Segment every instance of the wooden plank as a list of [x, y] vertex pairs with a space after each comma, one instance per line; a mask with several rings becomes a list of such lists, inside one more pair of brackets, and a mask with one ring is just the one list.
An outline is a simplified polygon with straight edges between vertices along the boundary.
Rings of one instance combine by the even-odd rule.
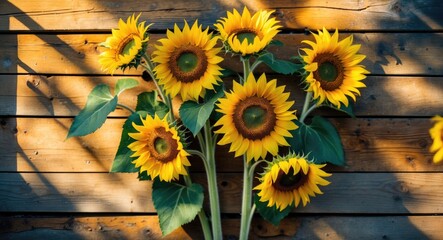
[[[346, 216], [302, 216], [298, 217], [288, 217], [282, 221], [280, 225], [276, 226], [258, 218], [253, 219], [251, 227], [250, 238], [255, 239], [261, 239], [270, 238], [278, 240], [289, 239], [372, 239], [439, 239], [443, 238], [443, 232], [438, 224], [443, 221], [442, 216], [388, 216], [384, 217]], [[5, 239], [14, 239], [47, 238], [51, 239], [58, 238], [83, 239], [139, 239], [143, 238], [160, 239], [161, 235], [156, 216], [123, 216], [101, 217], [68, 217], [14, 216], [0, 218], [0, 226], [4, 226], [0, 231], [0, 238]], [[203, 237], [197, 221], [192, 222], [161, 239], [202, 239]], [[239, 219], [222, 219], [224, 237], [239, 237]]]
[[[157, 216], [126, 216], [124, 217], [72, 217], [68, 218], [52, 217], [4, 217], [0, 218], [0, 237], [3, 239], [41, 239], [45, 238], [54, 239], [113, 239], [164, 239], [168, 240], [177, 239], [192, 239], [190, 235], [181, 227], [163, 238], [159, 225]], [[197, 234], [203, 235], [197, 230]]]
[[1, 200], [0, 212], [112, 212], [153, 212], [154, 208], [151, 202], [151, 193], [150, 189], [152, 185], [150, 181], [138, 182], [136, 174], [93, 174], [95, 173], [83, 174], [55, 173], [51, 174], [41, 173], [0, 173], [0, 181], [2, 186], [0, 186]]
[[[108, 119], [101, 129], [93, 134], [79, 138], [65, 139], [72, 119], [56, 118], [7, 118], [1, 119], [0, 136], [0, 171], [39, 172], [108, 172], [114, 158], [120, 138], [121, 130], [124, 119]], [[432, 126], [430, 119], [400, 118], [389, 119], [377, 118], [367, 118], [351, 119], [340, 118], [331, 120], [337, 128], [342, 139], [345, 151], [347, 167], [340, 167], [332, 168], [333, 171], [386, 171], [390, 172], [403, 171], [443, 171], [443, 165], [436, 165], [432, 163], [432, 156], [428, 151], [431, 141], [428, 131]], [[218, 171], [225, 172], [241, 172], [243, 168], [241, 159], [233, 159], [233, 154], [227, 154], [228, 147], [218, 147]], [[203, 167], [199, 158], [192, 162], [196, 171], [202, 171]]]
[[[6, 34], [2, 35], [3, 41], [0, 47], [0, 73], [35, 73], [48, 75], [59, 74], [103, 74], [98, 63], [98, 55], [103, 50], [98, 47], [99, 43], [104, 41], [110, 34]], [[443, 33], [354, 33], [355, 43], [361, 44], [361, 53], [367, 55], [363, 63], [372, 74], [381, 75], [387, 74], [404, 75], [443, 75], [443, 65], [438, 59], [443, 53], [443, 46], [441, 42]], [[313, 37], [302, 34], [281, 34], [276, 38], [284, 43], [285, 47], [274, 47], [270, 50], [275, 53], [278, 58], [287, 59], [298, 54], [299, 48], [307, 45], [301, 45], [301, 40], [313, 40]], [[223, 67], [233, 69], [237, 71], [241, 71], [241, 64], [238, 64], [238, 59], [233, 59], [228, 55], [223, 55], [227, 59], [222, 63]], [[158, 39], [164, 37], [164, 34], [152, 34], [152, 44]], [[141, 74], [141, 70], [132, 70], [125, 72], [131, 74]], [[257, 71], [270, 71], [266, 68], [261, 68]], [[120, 70], [115, 74], [122, 74]], [[342, 34], [347, 37], [350, 34]], [[148, 51], [152, 51], [152, 45]]]
[[324, 1], [320, 0], [302, 1], [281, 1], [275, 2], [271, 0], [242, 2], [238, 1], [213, 1], [202, 3], [201, 1], [195, 0], [183, 2], [171, 1], [151, 1], [147, 4], [135, 0], [125, 1], [124, 5], [119, 1], [114, 0], [98, 1], [72, 1], [66, 0], [54, 2], [49, 0], [38, 1], [34, 0], [28, 1], [12, 0], [0, 3], [0, 30], [100, 30], [114, 28], [119, 18], [126, 18], [132, 13], [142, 13], [142, 19], [156, 23], [152, 28], [159, 29], [171, 28], [174, 22], [181, 22], [184, 18], [189, 21], [197, 19], [205, 25], [211, 25], [221, 17], [225, 16], [227, 10], [232, 11], [233, 7], [241, 10], [245, 4], [252, 10], [265, 9], [277, 9], [275, 15], [285, 28], [293, 29], [318, 28], [322, 27], [361, 30], [441, 30], [443, 25], [441, 14], [443, 7], [440, 1], [435, 0], [427, 1], [398, 1], [394, 0], [376, 1]]
[[[78, 76], [55, 76], [33, 75], [4, 75], [0, 79], [0, 104], [0, 115], [41, 116], [76, 116], [85, 105], [89, 93], [97, 84], [102, 83], [108, 84], [113, 89], [116, 81], [122, 77]], [[433, 116], [441, 113], [441, 106], [443, 106], [443, 77], [369, 76], [365, 82], [368, 87], [361, 89], [361, 94], [354, 107], [354, 114], [358, 116]], [[292, 76], [268, 75], [268, 79], [277, 78], [279, 85], [286, 85], [286, 91], [291, 93], [291, 100], [297, 101], [293, 108], [301, 111], [305, 96], [300, 85], [300, 79]], [[136, 101], [136, 95], [142, 92], [154, 89], [153, 82], [148, 83], [139, 77], [135, 77], [139, 82], [140, 86], [128, 91], [119, 96], [119, 102], [134, 108]], [[118, 108], [111, 116], [128, 116], [128, 112]], [[232, 86], [231, 79], [224, 79], [227, 90]], [[334, 117], [333, 111], [322, 113]]]
[[52, 217], [25, 217], [15, 216], [13, 217], [4, 217], [0, 218], [0, 226], [4, 226], [0, 230], [0, 237], [3, 239], [26, 239], [30, 237], [40, 239], [48, 237], [51, 239], [65, 239], [68, 237], [71, 239], [163, 239], [192, 239], [190, 235], [181, 227], [163, 238], [158, 221], [158, 216], [143, 216], [107, 217], [72, 217], [68, 218]]
[[[111, 89], [111, 93], [114, 93], [114, 88], [118, 79], [123, 77], [108, 76], [104, 77], [90, 76], [54, 76], [32, 75], [7, 75], [0, 78], [0, 85], [3, 86], [0, 90], [0, 115], [43, 116], [76, 116], [85, 105], [89, 94], [97, 84], [107, 84]], [[133, 77], [139, 82], [138, 86], [122, 93], [119, 97], [119, 102], [135, 109], [138, 94], [155, 89], [155, 85], [152, 81], [148, 82], [137, 76]], [[110, 114], [110, 116], [129, 116], [130, 113], [126, 110], [119, 108]]]
[[365, 217], [359, 216], [343, 217], [328, 216], [324, 217], [313, 217], [301, 218], [300, 226], [292, 237], [296, 239], [441, 239], [443, 236], [443, 232], [440, 226], [442, 220], [440, 216], [397, 216], [375, 217]]
[[[13, 213], [40, 212], [61, 212], [94, 213], [105, 212], [122, 213], [126, 212], [143, 213], [151, 213], [155, 212], [151, 199], [150, 181], [139, 182], [136, 178], [136, 174], [77, 173], [0, 173], [0, 203], [0, 211]], [[440, 200], [443, 196], [441, 185], [443, 178], [442, 173], [335, 173], [328, 179], [332, 184], [321, 188], [324, 194], [311, 199], [311, 203], [304, 208], [300, 207], [294, 211], [301, 213], [324, 214], [344, 214], [443, 214], [443, 204]], [[242, 177], [240, 173], [218, 173], [221, 208], [222, 213], [236, 213], [240, 212]], [[206, 185], [206, 174], [196, 173], [191, 176], [196, 182]]]

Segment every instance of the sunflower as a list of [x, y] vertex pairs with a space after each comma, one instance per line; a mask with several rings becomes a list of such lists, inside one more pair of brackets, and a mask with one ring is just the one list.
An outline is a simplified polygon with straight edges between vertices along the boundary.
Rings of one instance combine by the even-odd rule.
[[292, 154], [281, 158], [279, 157], [268, 163], [268, 166], [267, 166], [259, 179], [260, 184], [253, 189], [255, 190], [259, 190], [258, 194], [261, 202], [268, 202], [268, 207], [276, 206], [282, 212], [286, 207], [291, 206], [297, 207], [301, 201], [304, 207], [311, 200], [309, 198], [322, 193], [318, 187], [318, 185], [325, 186], [331, 183], [322, 178], [331, 176], [332, 175], [320, 169], [326, 165], [319, 165], [309, 162], [305, 157]]
[[317, 34], [313, 34], [315, 38], [316, 42], [306, 40], [301, 42], [311, 45], [312, 49], [306, 48], [301, 49], [307, 54], [302, 56], [308, 76], [305, 79], [308, 92], [313, 92], [314, 99], [318, 99], [317, 105], [327, 100], [339, 109], [342, 102], [347, 107], [349, 102], [347, 96], [351, 97], [356, 102], [356, 95], [360, 95], [358, 88], [366, 87], [362, 80], [366, 78], [365, 74], [370, 73], [359, 63], [367, 56], [357, 53], [360, 48], [358, 44], [353, 45], [353, 37], [352, 35], [338, 42], [339, 34], [337, 30], [332, 36], [324, 27], [322, 32], [320, 29]]
[[130, 157], [138, 157], [132, 162], [136, 167], [140, 167], [140, 172], [148, 171], [146, 172], [153, 179], [158, 176], [160, 180], [169, 182], [179, 178], [179, 174], [184, 175], [188, 175], [185, 166], [190, 166], [190, 163], [187, 158], [189, 155], [184, 149], [183, 145], [180, 140], [177, 129], [169, 126], [168, 122], [166, 121], [167, 115], [161, 120], [156, 114], [154, 117], [147, 115], [146, 119], [141, 118], [142, 122], [142, 126], [133, 123], [133, 127], [139, 132], [133, 133], [129, 133], [129, 136], [136, 140], [127, 147], [134, 152]]
[[430, 152], [435, 153], [434, 157], [433, 158], [434, 163], [438, 163], [442, 161], [443, 161], [443, 117], [442, 117], [438, 115], [434, 117], [433, 116], [432, 121], [436, 123], [434, 125], [429, 131], [430, 135], [433, 140], [433, 142], [430, 148]]
[[235, 152], [236, 157], [245, 154], [248, 162], [253, 158], [257, 160], [265, 157], [268, 152], [276, 156], [278, 152], [278, 147], [282, 145], [287, 146], [289, 145], [284, 137], [293, 137], [289, 131], [298, 128], [292, 120], [296, 119], [295, 111], [289, 110], [295, 101], [287, 101], [290, 93], [284, 93], [284, 86], [277, 87], [276, 79], [267, 82], [265, 74], [262, 74], [257, 81], [251, 73], [244, 85], [233, 81], [233, 90], [224, 97], [219, 99], [218, 107], [217, 111], [224, 115], [213, 125], [222, 127], [214, 132], [224, 134], [218, 144], [221, 145], [231, 144], [229, 152]]
[[235, 9], [231, 12], [227, 11], [227, 17], [222, 18], [214, 25], [220, 34], [222, 39], [229, 47], [233, 52], [242, 54], [243, 56], [257, 53], [264, 49], [278, 33], [281, 26], [277, 24], [280, 22], [274, 18], [270, 18], [270, 15], [275, 11], [267, 11], [261, 10], [255, 13], [252, 17], [247, 7], [244, 7], [242, 15]]
[[173, 31], [167, 30], [167, 37], [159, 40], [162, 45], [157, 45], [153, 55], [154, 56], [152, 60], [158, 64], [154, 69], [159, 79], [159, 84], [163, 85], [165, 90], [171, 97], [175, 97], [179, 92], [184, 101], [189, 100], [197, 100], [200, 96], [204, 95], [206, 89], [214, 89], [214, 85], [218, 85], [221, 80], [221, 68], [217, 65], [224, 59], [216, 55], [221, 51], [221, 48], [215, 48], [218, 37], [212, 37], [212, 33], [208, 33], [209, 28], [203, 30], [196, 20], [191, 29], [186, 21], [182, 32], [176, 24]]
[[136, 18], [134, 14], [128, 18], [125, 23], [121, 18], [118, 23], [118, 29], [112, 29], [112, 36], [108, 37], [102, 45], [107, 48], [99, 57], [99, 62], [103, 71], [112, 74], [119, 68], [123, 70], [128, 67], [137, 67], [146, 48], [149, 37], [147, 31], [150, 25], [145, 26], [145, 22], [137, 23], [140, 16], [140, 13]]

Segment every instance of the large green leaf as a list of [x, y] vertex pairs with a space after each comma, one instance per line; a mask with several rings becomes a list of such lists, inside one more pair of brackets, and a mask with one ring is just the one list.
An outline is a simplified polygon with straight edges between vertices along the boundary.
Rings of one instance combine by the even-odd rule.
[[345, 162], [344, 156], [344, 152], [340, 137], [333, 125], [325, 119], [319, 116], [315, 116], [312, 120], [312, 124], [308, 125], [297, 121], [296, 124], [300, 127], [297, 129], [292, 131], [293, 138], [289, 139], [290, 147], [296, 152], [302, 154], [309, 154], [309, 157], [313, 159], [315, 163], [324, 163], [328, 162], [336, 165], [343, 166]]
[[136, 111], [144, 111], [148, 112], [149, 115], [154, 116], [155, 112], [160, 118], [163, 118], [169, 111], [169, 110], [166, 104], [158, 100], [158, 96], [156, 91], [153, 91], [149, 92], [144, 92], [138, 95], [137, 102]]
[[215, 103], [218, 99], [224, 95], [223, 86], [221, 85], [215, 88], [216, 91], [207, 91], [205, 96], [204, 103], [198, 103], [190, 100], [183, 103], [180, 108], [179, 113], [183, 123], [185, 127], [186, 127], [192, 132], [195, 137], [201, 129], [203, 127], [210, 116], [214, 108]]
[[115, 90], [115, 94], [114, 95], [116, 96], [121, 95], [119, 94], [125, 90], [135, 87], [139, 84], [138, 81], [132, 78], [125, 78], [123, 79], [119, 79], [116, 84]]
[[130, 157], [133, 153], [127, 146], [130, 144], [135, 141], [135, 140], [128, 135], [128, 133], [137, 132], [135, 128], [131, 125], [134, 123], [138, 125], [142, 125], [141, 117], [145, 118], [148, 113], [143, 111], [139, 111], [130, 115], [124, 123], [119, 146], [116, 154], [111, 168], [111, 172], [135, 172], [139, 171], [132, 162], [134, 160]]
[[343, 104], [340, 105], [340, 108], [338, 108], [334, 106], [333, 108], [337, 109], [337, 110], [345, 113], [349, 115], [350, 117], [355, 118], [355, 116], [353, 112], [353, 102], [351, 102], [347, 105], [349, 106], [346, 106]]
[[113, 96], [110, 92], [110, 88], [104, 84], [99, 84], [93, 89], [89, 95], [85, 106], [75, 118], [69, 130], [67, 138], [78, 136], [83, 136], [91, 133], [95, 131], [103, 125], [107, 118], [108, 114], [115, 110], [117, 105], [117, 96]]
[[269, 52], [266, 52], [258, 57], [257, 60], [259, 60], [263, 62], [267, 65], [273, 70], [278, 73], [285, 74], [292, 74], [298, 71], [303, 66], [300, 64], [296, 64], [292, 62], [284, 60], [275, 59], [273, 54]]
[[160, 227], [164, 236], [181, 226], [193, 220], [202, 207], [204, 195], [202, 186], [194, 183], [189, 187], [170, 182], [164, 182], [156, 178], [153, 184], [153, 188], [152, 197], [155, 208], [159, 217]]
[[283, 210], [283, 211], [278, 210], [278, 209], [275, 205], [271, 207], [268, 207], [268, 201], [266, 202], [261, 202], [256, 194], [254, 194], [254, 201], [256, 205], [257, 212], [266, 220], [272, 223], [273, 225], [278, 226], [281, 220], [285, 218], [293, 209], [294, 208], [293, 206], [289, 206], [284, 209]]

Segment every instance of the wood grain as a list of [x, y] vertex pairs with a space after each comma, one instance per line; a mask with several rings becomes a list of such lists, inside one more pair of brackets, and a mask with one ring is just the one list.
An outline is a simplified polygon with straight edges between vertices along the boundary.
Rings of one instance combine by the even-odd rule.
[[443, 6], [440, 1], [435, 0], [427, 1], [388, 0], [380, 1], [324, 1], [320, 0], [300, 1], [280, 1], [276, 2], [271, 0], [261, 1], [208, 1], [194, 0], [183, 2], [168, 0], [161, 0], [150, 1], [148, 4], [132, 0], [123, 2], [114, 0], [98, 1], [74, 1], [64, 0], [55, 2], [48, 0], [38, 1], [34, 0], [28, 1], [12, 0], [2, 2], [0, 6], [0, 30], [23, 30], [27, 31], [48, 30], [108, 30], [116, 27], [119, 18], [125, 19], [133, 13], [142, 13], [142, 19], [155, 23], [152, 29], [159, 29], [172, 28], [175, 22], [181, 23], [184, 19], [191, 21], [198, 19], [202, 24], [211, 26], [221, 17], [226, 16], [226, 11], [237, 8], [240, 12], [245, 4], [253, 11], [261, 9], [276, 9], [275, 16], [286, 29], [323, 28], [321, 27], [360, 30], [442, 30], [442, 16]]
[[[443, 239], [442, 219], [443, 213], [443, 164], [433, 164], [429, 149], [431, 142], [429, 135], [430, 117], [442, 113], [443, 101], [443, 44], [443, 2], [436, 0], [328, 1], [320, 0], [298, 1], [246, 0], [174, 1], [170, 0], [134, 1], [108, 0], [96, 1], [8, 0], [0, 3], [0, 239], [203, 239], [198, 221], [185, 225], [166, 238], [162, 238], [155, 210], [151, 201], [151, 181], [138, 182], [135, 174], [108, 174], [120, 139], [121, 127], [128, 112], [118, 108], [97, 132], [87, 137], [65, 139], [73, 118], [84, 105], [89, 92], [98, 83], [114, 84], [118, 78], [135, 77], [142, 84], [120, 96], [121, 102], [133, 107], [137, 92], [153, 89], [153, 84], [142, 79], [142, 70], [117, 71], [115, 76], [108, 76], [101, 71], [97, 56], [103, 51], [98, 45], [108, 37], [120, 18], [125, 19], [133, 13], [141, 13], [141, 19], [153, 24], [150, 29], [149, 53], [168, 28], [198, 19], [203, 26], [212, 28], [216, 21], [234, 8], [241, 10], [244, 5], [254, 11], [261, 9], [275, 9], [274, 15], [284, 28], [277, 38], [285, 47], [269, 47], [278, 58], [288, 60], [303, 48], [302, 40], [314, 40], [310, 32], [323, 27], [340, 30], [340, 39], [353, 34], [355, 43], [361, 44], [360, 53], [367, 56], [363, 63], [371, 73], [354, 108], [358, 118], [353, 119], [324, 108], [314, 112], [327, 117], [337, 129], [342, 139], [347, 165], [343, 167], [326, 166], [326, 170], [332, 173], [330, 185], [321, 188], [324, 194], [313, 198], [307, 207], [297, 209], [277, 227], [255, 216], [251, 228], [250, 239]], [[238, 239], [240, 203], [242, 183], [242, 161], [233, 157], [226, 147], [219, 147], [217, 153], [217, 170], [223, 217], [224, 239]], [[286, 86], [299, 113], [304, 97], [297, 77], [277, 75], [265, 66], [259, 66], [257, 73], [265, 72]], [[193, 181], [206, 185], [206, 179], [200, 159], [192, 158], [191, 170]], [[222, 67], [238, 71], [243, 70], [237, 59], [226, 55]], [[231, 87], [231, 79], [225, 79], [227, 88]]]
[[[358, 238], [373, 239], [387, 238], [392, 239], [439, 239], [443, 237], [443, 232], [438, 224], [443, 220], [441, 216], [388, 216], [384, 217], [370, 216], [319, 216], [315, 217], [307, 216], [294, 217], [290, 216], [282, 221], [279, 226], [275, 226], [257, 217], [253, 219], [250, 236], [254, 239], [264, 239], [271, 238], [276, 240], [303, 239], [354, 239]], [[162, 238], [158, 223], [158, 218], [154, 216], [118, 216], [106, 217], [100, 216], [78, 217], [51, 217], [45, 216], [25, 217], [0, 217], [0, 237], [4, 239], [54, 238], [87, 239], [138, 239], [142, 238], [157, 239], [202, 239], [202, 234], [197, 220]], [[239, 237], [239, 219], [222, 219], [224, 237], [229, 238]], [[400, 232], [396, 229], [405, 229]]]
[[[46, 212], [83, 213], [126, 213], [130, 212], [139, 213], [154, 213], [154, 209], [151, 199], [151, 181], [139, 182], [136, 178], [137, 174], [79, 173], [75, 174], [67, 173], [40, 173], [0, 173], [0, 192], [1, 212], [32, 213]], [[297, 208], [294, 212], [318, 214], [443, 214], [443, 191], [441, 184], [443, 177], [442, 173], [335, 173], [328, 179], [332, 184], [321, 188], [324, 194], [310, 199], [311, 203], [304, 207]], [[218, 173], [218, 181], [220, 194], [221, 212], [226, 213], [238, 213], [240, 209], [241, 189], [242, 183], [241, 174], [231, 173]], [[206, 175], [196, 173], [191, 176], [195, 182], [206, 185]]]
[[[112, 92], [116, 82], [121, 77], [99, 76], [55, 76], [33, 75], [7, 75], [0, 78], [0, 104], [0, 115], [41, 116], [76, 116], [85, 105], [88, 95], [95, 86], [102, 83], [109, 85]], [[365, 81], [367, 87], [361, 89], [361, 97], [358, 97], [354, 107], [354, 114], [359, 117], [382, 116], [425, 116], [429, 117], [440, 114], [443, 103], [443, 77], [382, 76], [369, 76]], [[276, 78], [279, 85], [286, 85], [286, 91], [291, 93], [290, 99], [295, 101], [294, 109], [301, 111], [305, 96], [299, 78], [291, 76], [274, 75], [268, 75], [268, 79]], [[135, 107], [137, 94], [154, 89], [153, 83], [144, 81], [141, 77], [133, 77], [139, 81], [139, 86], [126, 92], [119, 96], [119, 102], [133, 108]], [[116, 117], [125, 117], [129, 114], [127, 110], [118, 109], [110, 115]], [[232, 79], [225, 79], [224, 83], [227, 89], [231, 89]], [[337, 116], [334, 111], [326, 111], [322, 110], [322, 114], [330, 116]]]
[[[98, 63], [98, 56], [103, 49], [99, 48], [98, 44], [104, 41], [110, 34], [52, 34], [8, 34], [2, 35], [3, 42], [0, 46], [0, 73], [25, 73], [49, 75], [60, 74], [103, 74]], [[443, 47], [441, 43], [443, 37], [443, 33], [354, 33], [354, 42], [361, 45], [361, 53], [367, 55], [366, 59], [362, 62], [372, 74], [381, 75], [389, 74], [404, 75], [443, 75], [443, 65], [439, 59], [443, 52]], [[313, 36], [308, 36], [301, 33], [294, 34], [282, 34], [275, 38], [285, 43], [284, 47], [273, 47], [272, 52], [279, 58], [287, 60], [294, 56], [298, 55], [299, 49], [308, 45], [301, 45], [301, 40], [314, 40]], [[222, 55], [225, 59], [221, 66], [241, 72], [241, 65], [238, 60], [226, 55]], [[152, 34], [151, 42], [155, 43], [157, 39], [164, 38], [165, 34]], [[141, 70], [132, 70], [124, 72], [128, 74], [141, 75]], [[265, 71], [270, 72], [268, 68], [260, 68], [257, 72]], [[349, 36], [349, 33], [342, 33], [342, 37]], [[153, 50], [153, 43], [149, 48], [149, 52]], [[119, 69], [115, 74], [123, 74]]]
[[[72, 217], [68, 218], [52, 217], [42, 217], [26, 218], [16, 217], [8, 218], [6, 217], [0, 218], [0, 237], [4, 239], [27, 239], [31, 238], [36, 239], [40, 239], [49, 237], [49, 239], [108, 239], [164, 239], [168, 240], [177, 239], [192, 239], [190, 235], [181, 228], [174, 231], [163, 238], [158, 222], [158, 216], [126, 216], [124, 217]], [[198, 236], [202, 237], [201, 232]]]
[[[55, 118], [6, 118], [1, 120], [0, 135], [0, 171], [37, 172], [108, 172], [112, 163], [119, 143], [123, 119], [108, 119], [102, 128], [90, 135], [85, 137], [66, 139], [68, 129], [73, 119]], [[397, 119], [371, 118], [348, 119], [344, 118], [331, 118], [332, 123], [336, 126], [341, 137], [345, 152], [347, 166], [330, 168], [334, 171], [387, 171], [391, 172], [404, 171], [443, 171], [443, 166], [432, 164], [432, 155], [428, 152], [431, 142], [428, 130], [432, 125], [429, 119], [401, 118]], [[225, 172], [241, 172], [243, 168], [241, 159], [233, 159], [233, 154], [227, 154], [229, 149], [225, 147], [218, 147], [218, 171]], [[193, 162], [196, 171], [203, 171], [200, 159], [196, 158]]]

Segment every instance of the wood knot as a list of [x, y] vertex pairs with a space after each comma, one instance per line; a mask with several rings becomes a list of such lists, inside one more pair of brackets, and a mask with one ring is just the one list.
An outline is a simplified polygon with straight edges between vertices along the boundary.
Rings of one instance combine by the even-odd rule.
[[407, 185], [404, 181], [398, 181], [396, 184], [395, 188], [398, 192], [403, 193], [409, 193], [409, 189]]

